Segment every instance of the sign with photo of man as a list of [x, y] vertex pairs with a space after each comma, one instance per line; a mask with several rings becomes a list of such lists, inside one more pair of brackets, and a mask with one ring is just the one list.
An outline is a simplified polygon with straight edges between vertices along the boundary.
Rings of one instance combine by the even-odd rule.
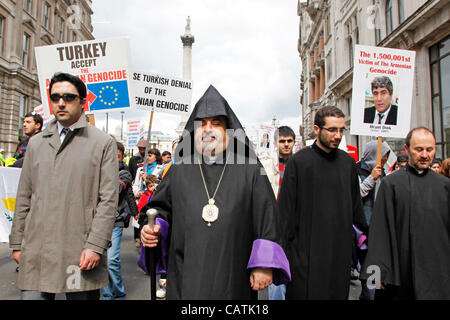
[[353, 84], [351, 118], [351, 135], [379, 136], [397, 138], [404, 138], [410, 130], [411, 108], [415, 61], [415, 52], [411, 51], [386, 48], [356, 45], [353, 75]]

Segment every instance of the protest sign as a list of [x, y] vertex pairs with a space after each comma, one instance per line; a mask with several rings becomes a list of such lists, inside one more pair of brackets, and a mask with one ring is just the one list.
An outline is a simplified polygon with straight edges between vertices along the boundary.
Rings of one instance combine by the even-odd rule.
[[191, 110], [192, 84], [190, 80], [169, 77], [148, 73], [134, 71], [131, 80], [131, 100], [134, 108], [144, 110], [159, 112], [164, 112], [182, 116], [186, 116], [190, 114]]
[[137, 147], [137, 142], [139, 141], [140, 133], [141, 120], [134, 120], [130, 121], [127, 121], [127, 147], [129, 148], [133, 148]]
[[11, 230], [14, 213], [16, 199], [16, 195], [21, 171], [20, 167], [18, 168], [0, 167], [0, 196], [1, 200], [0, 205], [0, 209], [1, 213], [0, 218], [0, 242], [9, 242], [9, 237]]
[[45, 129], [45, 128], [50, 120], [49, 115], [47, 115], [44, 113], [44, 109], [43, 105], [39, 105], [34, 108], [33, 111], [38, 114], [43, 118], [43, 121], [42, 130]]
[[274, 140], [275, 127], [267, 125], [260, 125], [258, 132], [257, 151], [258, 155], [260, 155], [264, 153], [272, 153], [276, 151], [275, 149]]
[[382, 137], [405, 138], [410, 129], [411, 109], [415, 61], [415, 52], [411, 51], [379, 47], [356, 45], [353, 74], [353, 83], [351, 117], [351, 134]]
[[52, 76], [57, 72], [65, 72], [76, 76], [83, 80], [87, 87], [87, 95], [84, 108], [87, 113], [94, 111], [113, 111], [130, 109], [129, 88], [129, 69], [130, 63], [129, 42], [127, 38], [115, 38], [104, 40], [99, 39], [45, 46], [35, 48], [38, 74], [44, 115], [48, 118], [53, 115], [50, 105], [49, 96], [49, 86]]

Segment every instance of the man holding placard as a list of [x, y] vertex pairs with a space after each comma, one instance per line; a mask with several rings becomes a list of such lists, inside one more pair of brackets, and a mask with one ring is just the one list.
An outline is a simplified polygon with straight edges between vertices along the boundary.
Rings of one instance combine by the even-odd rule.
[[407, 165], [384, 178], [381, 183], [374, 206], [369, 233], [367, 256], [362, 269], [361, 278], [366, 279], [368, 286], [377, 287], [375, 299], [450, 299], [450, 189], [450, 180], [428, 168], [436, 152], [435, 139], [433, 133], [425, 127], [419, 127], [410, 131], [406, 137], [405, 148], [409, 157]]

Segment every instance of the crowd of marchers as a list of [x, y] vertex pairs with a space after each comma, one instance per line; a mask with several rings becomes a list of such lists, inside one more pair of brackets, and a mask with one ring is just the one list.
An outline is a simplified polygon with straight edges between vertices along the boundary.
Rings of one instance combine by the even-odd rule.
[[[196, 104], [186, 124], [183, 135], [174, 141], [171, 153], [149, 147], [145, 139], [138, 143], [139, 152], [126, 163], [124, 146], [105, 133], [89, 124], [84, 113], [87, 86], [78, 78], [64, 72], [53, 75], [49, 87], [50, 106], [55, 117], [42, 131], [42, 118], [33, 112], [24, 117], [24, 133], [29, 137], [18, 146], [14, 158], [5, 164], [22, 167], [9, 245], [18, 267], [18, 287], [24, 300], [53, 300], [56, 293], [65, 293], [67, 300], [125, 299], [126, 294], [121, 271], [120, 250], [123, 228], [133, 225], [136, 245], [139, 250], [138, 265], [149, 275], [145, 247], [154, 248], [157, 259], [153, 261], [160, 278], [159, 298], [176, 299], [256, 299], [258, 290], [268, 289], [271, 300], [348, 300], [351, 279], [360, 279], [362, 300], [435, 299], [450, 299], [450, 197], [449, 160], [435, 159], [436, 143], [433, 132], [423, 126], [412, 129], [405, 138], [405, 153], [398, 156], [395, 164], [385, 172], [386, 162], [392, 151], [384, 141], [381, 146], [381, 161], [377, 162], [378, 142], [373, 140], [365, 145], [361, 159], [357, 162], [339, 147], [346, 129], [345, 116], [340, 109], [332, 106], [319, 109], [314, 118], [315, 143], [294, 153], [295, 132], [287, 126], [278, 127], [274, 135], [276, 158], [269, 153], [257, 153], [226, 99], [211, 85]], [[156, 208], [157, 214], [155, 225], [147, 224], [146, 211]], [[73, 267], [78, 271], [76, 281], [67, 281], [73, 278]]]

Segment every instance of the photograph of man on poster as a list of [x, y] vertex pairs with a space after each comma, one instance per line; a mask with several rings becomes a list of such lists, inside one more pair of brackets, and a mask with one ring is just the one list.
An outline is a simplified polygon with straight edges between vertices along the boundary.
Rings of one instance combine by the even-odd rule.
[[377, 124], [393, 125], [397, 125], [397, 121], [398, 105], [392, 104], [393, 86], [392, 82], [387, 76], [375, 77], [371, 83], [371, 89], [373, 100], [374, 105], [370, 107], [364, 109], [364, 123]]

